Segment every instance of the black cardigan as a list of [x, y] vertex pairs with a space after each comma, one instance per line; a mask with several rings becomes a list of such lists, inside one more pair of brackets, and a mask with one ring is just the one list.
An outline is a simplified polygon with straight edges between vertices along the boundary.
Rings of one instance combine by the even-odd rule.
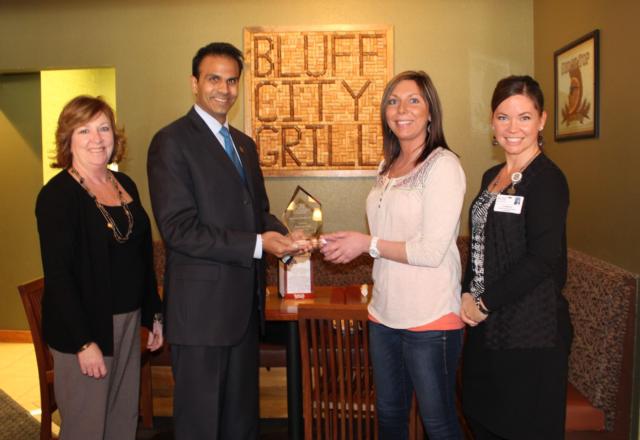
[[[64, 169], [49, 181], [39, 193], [36, 204], [36, 211], [44, 275], [45, 289], [42, 306], [43, 337], [47, 344], [58, 351], [66, 353], [76, 353], [82, 345], [90, 341], [96, 342], [105, 356], [113, 355], [113, 323], [112, 312], [113, 302], [109, 278], [109, 240], [104, 219], [86, 192]], [[153, 251], [148, 216], [144, 213], [147, 225], [143, 242], [145, 258], [145, 291], [142, 296], [142, 322], [148, 329], [152, 327], [153, 314], [161, 311], [161, 302], [158, 295], [153, 263]], [[114, 173], [117, 180], [136, 202], [141, 202], [134, 182], [123, 173]]]
[[[569, 191], [565, 176], [559, 168], [544, 154], [540, 154], [523, 172], [523, 179], [516, 187], [516, 194], [524, 197], [522, 212], [518, 214], [496, 212], [490, 206], [485, 231], [485, 252], [484, 256], [485, 288], [482, 299], [491, 313], [484, 323], [469, 332], [483, 333], [485, 347], [494, 349], [557, 347], [558, 335], [569, 344], [571, 333], [567, 301], [560, 295], [566, 279], [567, 263], [566, 234], [566, 219], [569, 201]], [[480, 192], [484, 190], [496, 176], [503, 164], [490, 168], [484, 175]], [[468, 292], [472, 276], [472, 265], [468, 263], [463, 285], [463, 292]]]

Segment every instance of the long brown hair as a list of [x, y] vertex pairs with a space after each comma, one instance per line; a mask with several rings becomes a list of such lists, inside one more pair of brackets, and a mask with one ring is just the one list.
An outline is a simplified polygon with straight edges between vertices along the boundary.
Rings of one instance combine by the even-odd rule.
[[440, 101], [437, 92], [429, 75], [422, 71], [406, 71], [398, 74], [387, 83], [383, 95], [380, 109], [383, 138], [383, 143], [384, 165], [380, 172], [381, 175], [387, 172], [400, 153], [400, 144], [398, 139], [392, 131], [387, 123], [385, 114], [389, 97], [395, 88], [401, 81], [408, 80], [414, 81], [420, 90], [422, 97], [428, 105], [430, 114], [430, 122], [428, 122], [424, 148], [420, 155], [416, 160], [416, 164], [420, 163], [425, 160], [434, 149], [438, 147], [449, 149], [445, 139], [442, 123], [442, 111]]

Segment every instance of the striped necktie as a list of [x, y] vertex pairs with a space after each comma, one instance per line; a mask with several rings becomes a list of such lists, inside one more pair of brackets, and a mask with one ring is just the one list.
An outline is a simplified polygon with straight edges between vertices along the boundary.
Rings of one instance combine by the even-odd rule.
[[223, 125], [219, 133], [221, 134], [224, 140], [224, 149], [226, 153], [231, 160], [238, 172], [242, 178], [246, 183], [246, 180], [243, 167], [239, 157], [234, 148], [233, 143], [229, 130]]

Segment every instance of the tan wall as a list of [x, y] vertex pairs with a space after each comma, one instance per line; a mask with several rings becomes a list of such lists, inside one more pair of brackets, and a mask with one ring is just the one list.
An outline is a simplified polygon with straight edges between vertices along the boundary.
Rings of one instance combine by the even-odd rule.
[[[636, 85], [640, 71], [640, 59], [638, 55], [640, 4], [637, 0], [621, 0], [613, 2], [598, 0], [536, 0], [534, 4], [535, 66], [536, 75], [546, 93], [550, 121], [545, 132], [548, 153], [566, 173], [570, 185], [571, 202], [568, 226], [568, 239], [571, 246], [635, 272], [640, 273], [640, 171], [640, 151], [636, 133], [640, 90]], [[600, 135], [598, 139], [579, 140], [557, 143], [553, 142], [553, 92], [554, 88], [553, 52], [596, 28], [600, 29]]]
[[[29, 0], [0, 5], [0, 71], [52, 68], [115, 66], [119, 119], [125, 124], [130, 143], [129, 160], [121, 167], [138, 182], [145, 205], [149, 207], [145, 168], [147, 146], [156, 130], [187, 111], [192, 102], [188, 80], [192, 55], [202, 44], [217, 40], [229, 41], [242, 48], [242, 32], [244, 25], [389, 24], [394, 26], [396, 72], [408, 69], [424, 69], [432, 76], [441, 96], [444, 108], [445, 131], [450, 145], [460, 154], [469, 182], [467, 202], [475, 195], [482, 172], [494, 163], [488, 130], [488, 101], [496, 79], [511, 73], [533, 72], [533, 0], [504, 1], [500, 0], [329, 0], [314, 2], [300, 0], [172, 1], [150, 2], [142, 0], [103, 2], [81, 2], [74, 0], [50, 2]], [[325, 231], [347, 228], [365, 230], [364, 200], [372, 183], [372, 178], [269, 178], [266, 184], [274, 212], [281, 213], [296, 185], [300, 184], [322, 201], [326, 211]], [[232, 123], [242, 128], [243, 112], [241, 95], [231, 116]], [[0, 285], [0, 300], [13, 293], [12, 286]], [[0, 328], [7, 327], [9, 321], [0, 308]], [[2, 260], [1, 265], [15, 265], [15, 260]]]
[[21, 74], [19, 75], [0, 75], [0, 161], [2, 168], [0, 175], [0, 265], [0, 329], [26, 328], [26, 320], [16, 285], [35, 278], [41, 274], [41, 268], [34, 210], [35, 198], [42, 184], [42, 165], [40, 146], [40, 83], [39, 74]]
[[[637, 20], [640, 15], [640, 3], [636, 0], [620, 0], [613, 2], [598, 0], [535, 0], [534, 8], [535, 73], [548, 97], [549, 122], [554, 120], [553, 101], [554, 79], [553, 52], [579, 37], [595, 29], [600, 28], [600, 138], [557, 143], [553, 142], [553, 123], [548, 124], [545, 134], [548, 153], [564, 171], [569, 181], [571, 193], [571, 202], [568, 226], [568, 238], [570, 246], [612, 262], [636, 273], [640, 273], [640, 174], [638, 170], [640, 155], [636, 133], [640, 90], [635, 86], [640, 69], [637, 46], [640, 39], [640, 29]], [[633, 400], [632, 432], [630, 438], [638, 438], [638, 399], [637, 392]], [[640, 370], [636, 364], [636, 387], [640, 379]], [[640, 342], [636, 331], [636, 352], [640, 352]]]

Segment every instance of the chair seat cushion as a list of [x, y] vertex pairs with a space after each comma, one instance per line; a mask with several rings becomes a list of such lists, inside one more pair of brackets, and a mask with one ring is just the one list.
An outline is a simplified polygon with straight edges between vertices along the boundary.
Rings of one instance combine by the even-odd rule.
[[565, 430], [568, 432], [575, 431], [603, 431], [605, 428], [605, 419], [603, 411], [594, 407], [570, 382], [567, 389], [567, 413], [566, 426]]

